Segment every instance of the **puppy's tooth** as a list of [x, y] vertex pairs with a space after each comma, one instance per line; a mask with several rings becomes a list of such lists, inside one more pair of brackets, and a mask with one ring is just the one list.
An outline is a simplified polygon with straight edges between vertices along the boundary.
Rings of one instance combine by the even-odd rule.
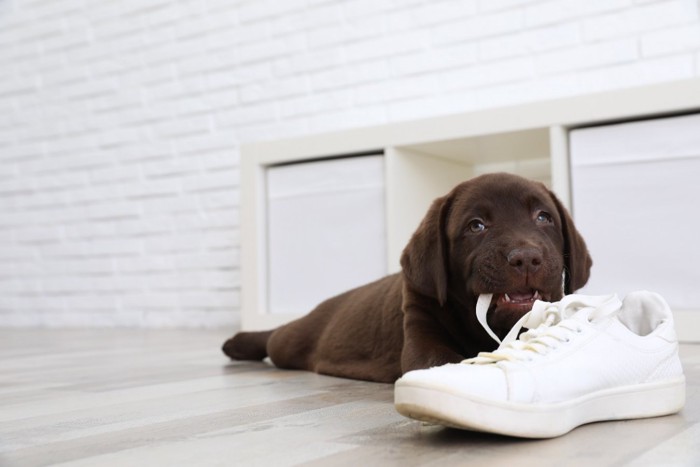
[[508, 294], [506, 294], [508, 293], [504, 294], [504, 297], [506, 302], [510, 302], [512, 301]]

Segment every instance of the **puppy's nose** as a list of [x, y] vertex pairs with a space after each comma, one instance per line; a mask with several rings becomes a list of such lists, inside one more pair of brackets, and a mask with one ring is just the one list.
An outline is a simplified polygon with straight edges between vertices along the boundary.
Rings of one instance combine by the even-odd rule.
[[542, 263], [543, 259], [542, 253], [538, 248], [530, 247], [524, 247], [522, 248], [516, 248], [510, 251], [507, 256], [508, 264], [515, 268], [521, 273], [536, 272]]

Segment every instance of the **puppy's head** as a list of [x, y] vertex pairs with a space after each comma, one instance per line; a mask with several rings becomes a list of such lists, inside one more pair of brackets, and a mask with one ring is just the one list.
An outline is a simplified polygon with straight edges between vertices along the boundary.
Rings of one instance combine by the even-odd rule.
[[489, 326], [502, 337], [523, 314], [530, 310], [535, 300], [555, 301], [583, 286], [588, 279], [592, 262], [583, 239], [576, 229], [570, 216], [553, 193], [542, 184], [513, 175], [501, 173], [480, 176], [459, 185], [448, 194], [434, 202], [404, 251], [401, 260], [405, 279], [409, 288], [418, 293], [435, 299], [442, 306], [449, 301], [459, 306], [474, 310], [478, 295], [494, 294], [487, 317]]

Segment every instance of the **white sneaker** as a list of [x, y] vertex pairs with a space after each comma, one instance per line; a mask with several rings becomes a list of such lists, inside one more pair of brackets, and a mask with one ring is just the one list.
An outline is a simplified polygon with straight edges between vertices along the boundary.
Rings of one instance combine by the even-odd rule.
[[[580, 425], [597, 421], [652, 417], [675, 413], [682, 409], [685, 401], [685, 380], [678, 355], [678, 345], [670, 309], [662, 297], [654, 293], [642, 291], [629, 294], [622, 304], [615, 295], [601, 296], [570, 295], [555, 303], [536, 301], [531, 312], [524, 316], [496, 351], [479, 355], [461, 363], [408, 372], [395, 383], [395, 407], [403, 416], [458, 428], [531, 438], [544, 438], [562, 435]], [[517, 333], [523, 325], [532, 328], [516, 339]]]

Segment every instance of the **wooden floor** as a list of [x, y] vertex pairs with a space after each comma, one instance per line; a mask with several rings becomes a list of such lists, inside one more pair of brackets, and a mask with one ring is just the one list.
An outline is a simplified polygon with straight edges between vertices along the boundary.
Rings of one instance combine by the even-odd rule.
[[73, 466], [281, 466], [285, 465], [352, 466], [394, 465], [563, 466], [590, 465], [700, 466], [700, 345], [683, 345], [681, 351], [688, 384], [686, 408], [679, 415], [635, 421], [598, 423], [581, 427], [562, 437], [543, 441], [532, 441], [440, 428], [405, 419], [392, 409], [393, 386], [326, 377], [303, 372], [280, 371], [262, 363], [229, 363], [218, 349], [226, 334], [218, 331], [41, 330], [0, 330], [0, 466], [68, 465]]

